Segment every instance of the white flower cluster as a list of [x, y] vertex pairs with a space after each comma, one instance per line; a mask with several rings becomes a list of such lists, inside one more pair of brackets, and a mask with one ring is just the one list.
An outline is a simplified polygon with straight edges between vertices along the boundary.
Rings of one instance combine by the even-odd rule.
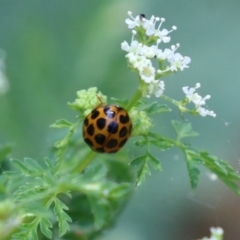
[[209, 238], [205, 237], [201, 240], [222, 240], [223, 238], [223, 234], [224, 232], [222, 228], [218, 227], [217, 228], [211, 227], [210, 229], [211, 233], [211, 237]]
[[[145, 15], [142, 14], [137, 16], [134, 18], [131, 12], [128, 12], [129, 18], [125, 21], [129, 29], [133, 29], [132, 32], [132, 39], [130, 45], [127, 41], [122, 42], [121, 46], [122, 50], [127, 51], [126, 57], [131, 67], [139, 73], [140, 78], [144, 83], [143, 91], [143, 95], [148, 97], [153, 94], [157, 97], [160, 97], [165, 89], [165, 85], [163, 81], [159, 80], [158, 78], [163, 76], [167, 73], [182, 70], [189, 67], [187, 66], [192, 60], [188, 57], [183, 57], [180, 53], [176, 53], [176, 50], [179, 48], [180, 44], [172, 45], [170, 49], [168, 48], [163, 50], [158, 48], [158, 47], [161, 42], [166, 43], [170, 42], [170, 36], [168, 34], [177, 29], [174, 25], [171, 30], [161, 29], [161, 25], [166, 19], [153, 16], [149, 19], [146, 19]], [[162, 67], [156, 70], [152, 62], [153, 59], [156, 59]]]
[[214, 117], [216, 117], [216, 114], [212, 111], [208, 110], [203, 107], [202, 106], [206, 104], [206, 100], [210, 99], [212, 97], [209, 95], [204, 96], [206, 97], [201, 97], [198, 93], [194, 92], [197, 91], [195, 90], [201, 87], [200, 83], [197, 83], [195, 87], [191, 88], [190, 88], [187, 86], [183, 87], [182, 89], [184, 93], [185, 93], [187, 98], [189, 102], [193, 102], [195, 104], [196, 112], [200, 113], [198, 114], [204, 117], [208, 115]]

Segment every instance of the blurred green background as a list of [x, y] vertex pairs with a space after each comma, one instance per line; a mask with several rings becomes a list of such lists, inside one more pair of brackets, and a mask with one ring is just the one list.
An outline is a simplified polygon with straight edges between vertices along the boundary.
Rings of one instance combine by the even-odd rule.
[[[40, 160], [49, 153], [49, 148], [59, 137], [57, 131], [47, 127], [58, 118], [74, 120], [75, 116], [66, 103], [74, 100], [78, 90], [96, 86], [109, 97], [131, 97], [137, 86], [136, 76], [127, 69], [124, 54], [120, 49], [120, 43], [124, 40], [130, 41], [131, 35], [124, 22], [127, 16], [127, 11], [131, 10], [134, 16], [144, 12], [148, 18], [152, 15], [167, 18], [163, 28], [170, 29], [173, 24], [179, 28], [171, 34], [171, 44], [180, 43], [179, 53], [192, 57], [190, 68], [166, 80], [166, 94], [180, 100], [183, 96], [181, 86], [194, 86], [197, 81], [203, 85], [199, 91], [201, 95], [211, 94], [212, 98], [208, 102], [209, 108], [217, 113], [216, 119], [184, 116], [193, 122], [194, 129], [201, 133], [200, 137], [190, 140], [192, 144], [200, 149], [207, 149], [213, 154], [225, 159], [238, 171], [240, 167], [240, 120], [239, 101], [240, 79], [240, 0], [234, 0], [174, 0], [120, 0], [96, 1], [70, 0], [32, 1], [28, 0], [14, 1], [0, 0], [0, 48], [7, 52], [6, 73], [10, 83], [10, 92], [0, 97], [0, 144], [11, 143], [15, 147], [12, 156], [17, 158], [30, 157]], [[101, 240], [190, 240], [209, 235], [209, 227], [220, 226], [226, 231], [225, 240], [240, 240], [240, 199], [218, 181], [212, 181], [210, 173], [204, 169], [199, 187], [196, 191], [191, 191], [185, 163], [181, 153], [175, 149], [167, 153], [155, 152], [162, 160], [163, 173], [154, 172], [141, 187], [136, 190], [132, 198], [120, 216], [113, 229], [105, 233]], [[169, 121], [182, 118], [176, 109], [172, 112], [155, 118], [155, 129], [161, 133], [174, 136]]]

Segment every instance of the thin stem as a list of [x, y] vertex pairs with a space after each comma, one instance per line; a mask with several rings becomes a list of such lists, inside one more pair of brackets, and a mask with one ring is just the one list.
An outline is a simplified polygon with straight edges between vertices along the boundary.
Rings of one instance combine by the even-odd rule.
[[180, 106], [180, 102], [168, 97], [169, 96], [163, 95], [161, 95], [161, 98], [173, 104], [174, 106], [175, 104], [178, 108]]
[[75, 173], [81, 173], [91, 162], [95, 157], [97, 154], [97, 153], [91, 150], [82, 161], [79, 162], [73, 171]]
[[137, 90], [133, 97], [130, 101], [126, 107], [126, 110], [128, 111], [132, 110], [131, 109], [142, 96], [142, 93], [140, 89], [137, 89]]

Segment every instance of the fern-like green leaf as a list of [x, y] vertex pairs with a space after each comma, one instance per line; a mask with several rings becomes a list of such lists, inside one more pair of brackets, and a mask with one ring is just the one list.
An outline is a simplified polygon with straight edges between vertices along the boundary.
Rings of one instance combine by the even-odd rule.
[[237, 194], [240, 195], [240, 191], [238, 186], [237, 183], [238, 182], [240, 181], [240, 177], [228, 163], [222, 160], [221, 160], [214, 156], [212, 156], [207, 152], [200, 152], [200, 155], [203, 161], [205, 166], [214, 173], [230, 188]]
[[49, 229], [52, 228], [52, 224], [50, 220], [47, 218], [41, 218], [40, 225], [40, 229], [41, 231], [47, 238], [52, 239], [52, 231]]
[[58, 120], [54, 123], [50, 125], [50, 127], [55, 128], [68, 128], [73, 125], [73, 124], [64, 119], [59, 119], [61, 120]]
[[57, 198], [55, 198], [54, 201], [55, 204], [54, 209], [54, 213], [56, 214], [59, 227], [59, 235], [60, 237], [64, 235], [68, 230], [69, 232], [70, 227], [69, 226], [69, 222], [72, 222], [71, 218], [69, 216], [65, 211], [66, 210], [68, 210], [68, 207], [61, 201]]
[[148, 151], [148, 156], [147, 154], [149, 162], [154, 169], [159, 170], [161, 171], [162, 169], [160, 163], [160, 161], [149, 152]]
[[151, 115], [165, 112], [169, 112], [172, 110], [166, 105], [160, 104], [156, 102], [155, 102], [151, 103], [151, 104], [147, 106], [142, 109], [143, 110], [149, 114], [147, 115]]
[[184, 138], [188, 137], [192, 137], [200, 135], [198, 133], [192, 130], [192, 128], [191, 123], [187, 122], [188, 123], [184, 122], [176, 121], [172, 121], [172, 125], [173, 125], [177, 134], [177, 138], [179, 141]]

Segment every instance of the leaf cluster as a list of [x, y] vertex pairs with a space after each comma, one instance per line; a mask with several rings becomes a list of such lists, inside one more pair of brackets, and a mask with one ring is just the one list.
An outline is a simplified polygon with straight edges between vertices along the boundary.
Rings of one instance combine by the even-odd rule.
[[[18, 219], [18, 223], [9, 233], [4, 239], [8, 239], [11, 234], [13, 239], [23, 240], [42, 239], [57, 239], [64, 236], [64, 239], [73, 239], [81, 233], [79, 239], [92, 239], [113, 223], [116, 215], [126, 199], [128, 198], [132, 190], [132, 178], [126, 161], [122, 162], [121, 154], [119, 154], [119, 160], [112, 159], [108, 161], [104, 158], [95, 156], [94, 152], [78, 151], [72, 154], [71, 148], [75, 148], [73, 137], [81, 120], [76, 123], [71, 123], [65, 120], [59, 120], [51, 127], [60, 128], [67, 128], [68, 132], [66, 136], [55, 144], [57, 155], [57, 162], [53, 159], [46, 158], [43, 162], [28, 158], [22, 160], [16, 159], [11, 159], [11, 163], [12, 169], [5, 171], [3, 175], [6, 185], [6, 197], [14, 202], [15, 212], [14, 216]], [[112, 174], [113, 169], [125, 169], [116, 175]], [[2, 152], [8, 152], [6, 148]], [[95, 161], [89, 161], [96, 157]]]
[[194, 190], [198, 186], [200, 179], [201, 173], [199, 169], [201, 165], [205, 167], [213, 173], [224, 183], [237, 194], [240, 195], [239, 187], [237, 183], [239, 183], [240, 177], [230, 165], [225, 161], [209, 154], [207, 151], [199, 151], [181, 141], [186, 138], [198, 136], [198, 133], [193, 130], [191, 124], [188, 122], [172, 121], [172, 124], [175, 130], [176, 134], [176, 139], [172, 139], [164, 137], [158, 134], [150, 132], [146, 136], [142, 136], [142, 139], [135, 141], [136, 146], [142, 147], [146, 147], [146, 153], [143, 155], [137, 157], [131, 161], [131, 165], [137, 166], [136, 183], [137, 186], [144, 182], [147, 175], [151, 174], [148, 164], [150, 164], [154, 169], [161, 170], [161, 167], [159, 159], [151, 154], [149, 148], [151, 146], [157, 147], [159, 150], [164, 151], [169, 149], [172, 147], [176, 147], [180, 149], [184, 155], [187, 166], [188, 173], [190, 180], [191, 186]]

